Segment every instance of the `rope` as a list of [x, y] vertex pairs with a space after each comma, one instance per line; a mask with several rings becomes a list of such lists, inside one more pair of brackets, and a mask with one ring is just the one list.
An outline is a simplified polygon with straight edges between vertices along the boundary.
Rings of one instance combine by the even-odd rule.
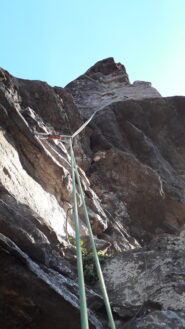
[[86, 299], [85, 286], [83, 268], [82, 257], [80, 241], [79, 223], [78, 210], [77, 203], [76, 190], [75, 175], [75, 171], [74, 167], [75, 165], [74, 158], [74, 154], [72, 146], [72, 137], [70, 140], [70, 148], [71, 162], [72, 174], [73, 194], [73, 201], [74, 205], [73, 206], [73, 214], [75, 225], [76, 244], [77, 252], [77, 263], [78, 275], [79, 285], [80, 299], [80, 303], [81, 323], [82, 329], [89, 329], [88, 321], [88, 317]]
[[73, 138], [79, 134], [88, 124], [89, 122], [90, 124], [90, 122], [96, 114], [96, 113], [100, 111], [102, 109], [98, 109], [100, 110], [95, 111], [89, 119], [75, 132], [71, 137]]
[[116, 329], [108, 296], [100, 264], [95, 244], [92, 230], [90, 222], [86, 204], [83, 190], [80, 177], [77, 166], [75, 158], [72, 144], [73, 142], [73, 138], [77, 136], [90, 122], [98, 111], [97, 109], [92, 115], [72, 136], [66, 135], [59, 135], [40, 133], [35, 132], [35, 135], [41, 139], [46, 139], [48, 138], [57, 139], [63, 142], [63, 138], [67, 138], [70, 146], [71, 166], [72, 179], [73, 193], [73, 214], [75, 226], [76, 247], [77, 251], [77, 265], [79, 285], [80, 303], [81, 325], [81, 329], [89, 329], [88, 318], [88, 313], [86, 299], [85, 284], [84, 277], [82, 256], [80, 240], [80, 236], [79, 221], [77, 199], [76, 190], [76, 186], [75, 175], [76, 177], [81, 197], [84, 214], [89, 235], [94, 258], [95, 264], [100, 286], [102, 293], [109, 322], [109, 327], [112, 329]]
[[80, 178], [80, 175], [79, 175], [75, 159], [74, 157], [75, 165], [75, 172], [78, 184], [83, 206], [86, 223], [88, 229], [90, 240], [94, 258], [96, 269], [99, 281], [100, 286], [102, 293], [106, 309], [109, 321], [110, 327], [112, 329], [116, 329], [114, 321], [107, 292], [100, 264], [96, 248], [95, 244], [92, 230], [90, 222], [86, 204]]

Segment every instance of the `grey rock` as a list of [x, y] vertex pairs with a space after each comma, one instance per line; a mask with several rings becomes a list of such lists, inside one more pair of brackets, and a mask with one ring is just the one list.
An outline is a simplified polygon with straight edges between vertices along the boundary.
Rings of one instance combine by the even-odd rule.
[[156, 311], [149, 314], [136, 321], [136, 324], [131, 328], [136, 329], [140, 329], [138, 328], [147, 329], [163, 329], [161, 328], [167, 329], [165, 328], [172, 329], [184, 329], [185, 327], [185, 313], [181, 312], [175, 312], [171, 311], [167, 310], [169, 311]]
[[[61, 327], [61, 323], [66, 329], [77, 328], [81, 329], [79, 313], [78, 311], [79, 306], [79, 302], [77, 297], [78, 287], [77, 283], [73, 280], [67, 279], [61, 274], [53, 270], [46, 267], [41, 267], [30, 259], [30, 257], [21, 250], [10, 240], [0, 233], [0, 254], [1, 276], [1, 290], [0, 301], [1, 305], [0, 314], [0, 328], [12, 328], [30, 326], [35, 329], [47, 327], [49, 329], [54, 325], [56, 329]], [[89, 314], [90, 328], [103, 329], [102, 324], [90, 310]], [[100, 299], [94, 292], [93, 299]], [[92, 296], [92, 290], [87, 293]]]
[[[145, 248], [122, 253], [112, 259], [107, 261], [103, 270], [109, 294], [113, 309], [121, 317], [125, 320], [129, 318], [132, 319], [139, 317], [136, 327], [131, 325], [130, 328], [145, 328], [149, 328], [149, 322], [152, 328], [163, 328], [164, 323], [169, 324], [169, 328], [175, 328], [175, 324], [178, 324], [180, 329], [184, 323], [185, 319], [183, 315], [185, 304], [185, 288], [184, 290], [185, 272], [184, 260], [185, 252], [185, 242], [184, 238], [176, 238], [169, 236], [153, 242]], [[178, 312], [182, 313], [178, 321]]]
[[87, 118], [90, 114], [96, 110], [100, 110], [109, 105], [116, 102], [121, 101], [126, 101], [129, 99], [137, 99], [162, 97], [156, 89], [152, 87], [150, 82], [136, 81], [132, 84], [130, 82], [124, 66], [119, 63], [115, 63], [114, 59], [111, 57], [98, 62], [87, 71], [86, 73], [70, 83], [64, 89], [73, 95], [74, 101], [82, 115]]
[[[131, 84], [124, 66], [119, 63], [115, 63], [113, 58], [108, 58], [97, 63], [84, 74], [64, 88], [57, 87], [51, 88], [47, 83], [13, 78], [7, 71], [0, 69], [0, 250], [1, 254], [0, 315], [0, 328], [8, 329], [28, 327], [33, 328], [60, 328], [62, 323], [65, 328], [80, 327], [78, 292], [76, 273], [75, 248], [70, 242], [70, 237], [74, 237], [74, 226], [72, 216], [72, 187], [69, 148], [65, 139], [60, 142], [39, 138], [40, 134], [73, 134], [95, 110], [99, 110], [93, 120], [74, 141], [74, 148], [96, 244], [98, 249], [102, 251], [110, 250], [110, 254], [117, 255], [106, 263], [104, 270], [117, 328], [161, 328], [165, 326], [173, 329], [184, 326], [184, 262], [185, 174], [184, 170], [185, 152], [184, 145], [185, 97], [162, 98], [149, 82], [137, 81]], [[88, 303], [90, 315], [90, 328], [107, 328], [107, 321], [101, 297], [93, 291], [100, 289], [93, 286], [93, 289], [87, 289]], [[84, 217], [80, 195], [76, 193], [79, 207], [80, 232], [90, 253], [88, 233]]]

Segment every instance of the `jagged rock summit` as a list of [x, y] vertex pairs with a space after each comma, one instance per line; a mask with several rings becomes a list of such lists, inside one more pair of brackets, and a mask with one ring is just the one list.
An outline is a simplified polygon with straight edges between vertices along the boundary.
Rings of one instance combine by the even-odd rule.
[[78, 107], [80, 111], [83, 116], [87, 117], [94, 111], [108, 105], [114, 102], [123, 101], [130, 99], [137, 99], [152, 98], [161, 97], [160, 93], [154, 88], [152, 86], [150, 82], [136, 81], [132, 84], [129, 82], [129, 78], [125, 68], [121, 63], [116, 63], [112, 57], [105, 59], [98, 62], [77, 79], [67, 85], [65, 89], [73, 95], [75, 103]]
[[126, 84], [130, 84], [128, 75], [127, 74], [126, 70], [123, 64], [115, 62], [113, 57], [109, 57], [109, 58], [104, 59], [94, 64], [91, 68], [87, 70], [85, 74], [90, 77], [98, 80], [98, 78], [102, 76], [106, 76], [111, 74], [115, 76], [116, 77], [120, 76], [121, 80]]
[[[85, 73], [64, 88], [49, 86], [46, 82], [17, 79], [4, 70], [0, 69], [0, 248], [0, 329], [46, 329], [80, 329], [79, 303], [74, 241], [74, 227], [72, 213], [72, 186], [69, 148], [67, 143], [54, 140], [40, 139], [38, 133], [52, 134], [56, 133], [73, 134], [94, 111], [99, 110], [84, 131], [75, 138], [74, 147], [96, 245], [101, 254], [111, 255], [110, 259], [104, 258], [104, 272], [117, 329], [159, 329], [163, 328], [178, 329], [185, 328], [184, 256], [185, 224], [185, 129], [185, 97], [164, 98], [147, 82], [135, 82], [131, 84], [123, 64], [115, 63], [114, 58], [108, 58], [97, 63]], [[108, 324], [99, 287], [93, 282], [88, 281], [87, 290], [90, 329], [108, 329]], [[86, 224], [84, 219], [80, 197], [77, 193], [79, 209], [80, 231], [85, 250], [91, 252]], [[90, 271], [94, 274], [91, 262]]]

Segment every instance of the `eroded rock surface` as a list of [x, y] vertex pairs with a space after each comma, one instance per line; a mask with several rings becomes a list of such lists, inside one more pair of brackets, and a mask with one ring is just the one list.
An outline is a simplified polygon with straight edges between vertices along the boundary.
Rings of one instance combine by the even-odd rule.
[[[79, 302], [77, 297], [78, 291], [78, 287], [77, 283], [54, 270], [45, 266], [40, 266], [31, 260], [28, 255], [21, 251], [11, 240], [0, 234], [0, 254], [1, 276], [0, 275], [1, 307], [0, 312], [1, 316], [0, 321], [0, 328], [22, 328], [29, 327], [34, 329], [39, 328], [61, 328], [61, 326], [67, 329], [76, 327], [80, 329]], [[90, 328], [103, 328], [101, 323], [92, 312], [89, 312]], [[99, 299], [98, 295], [93, 294], [93, 299]], [[92, 295], [92, 291], [88, 291], [87, 294]], [[101, 299], [99, 303], [101, 304]]]
[[[185, 278], [185, 268], [184, 264], [185, 248], [185, 239], [180, 237], [176, 238], [169, 236], [155, 241], [145, 249], [125, 252], [108, 261], [104, 267], [104, 274], [106, 281], [108, 290], [114, 311], [122, 318], [126, 320], [131, 319], [126, 327], [131, 328], [149, 328], [149, 324], [153, 328], [165, 328], [165, 326], [171, 328], [184, 328], [185, 320], [184, 314], [185, 300], [185, 290], [184, 286]], [[140, 320], [135, 319], [141, 316]]]
[[[184, 328], [184, 270], [183, 259], [184, 255], [185, 191], [185, 144], [185, 97], [164, 98], [147, 82], [137, 81], [131, 84], [124, 66], [110, 58], [97, 63], [84, 74], [69, 84], [65, 89], [58, 87], [53, 88], [44, 82], [16, 79], [1, 68], [0, 73], [0, 250], [1, 254], [0, 287], [0, 301], [2, 305], [0, 329], [28, 328], [60, 328], [62, 322], [65, 329], [80, 327], [78, 292], [75, 259], [75, 248], [72, 243], [74, 235], [74, 227], [72, 217], [72, 189], [69, 147], [67, 143], [38, 138], [40, 133], [73, 134], [94, 111], [99, 110], [93, 120], [74, 141], [74, 148], [96, 244], [100, 252], [118, 256], [108, 261], [104, 269], [114, 313], [118, 329], [128, 328]], [[96, 294], [92, 289], [88, 290], [88, 303], [90, 314], [90, 328], [107, 328], [107, 322], [100, 293], [96, 287]], [[78, 196], [81, 235], [87, 252], [91, 251], [79, 193]]]
[[91, 113], [99, 109], [101, 109], [115, 102], [128, 100], [129, 99], [141, 99], [145, 98], [162, 97], [156, 89], [152, 87], [150, 82], [136, 81], [132, 84], [130, 83], [125, 67], [120, 63], [115, 63], [114, 59], [111, 57], [104, 60], [98, 62], [93, 66], [84, 74], [75, 80], [68, 84], [65, 88], [67, 91], [73, 95], [76, 106], [77, 105], [80, 112], [84, 117], [88, 117]]
[[101, 151], [104, 155], [99, 161], [93, 162], [88, 174], [91, 183], [100, 198], [105, 205], [105, 208], [121, 221], [128, 225], [132, 231], [133, 235], [139, 239], [147, 238], [145, 231], [152, 235], [165, 232], [178, 234], [183, 228], [185, 215], [184, 211], [185, 200], [184, 196], [185, 188], [184, 167], [185, 155], [184, 142], [185, 138], [184, 127], [184, 118], [183, 109], [185, 105], [185, 97], [178, 98], [156, 99], [137, 101], [131, 101], [115, 103], [104, 109], [95, 116], [93, 124], [94, 130], [91, 136], [91, 146], [95, 154]]
[[[124, 245], [125, 229], [142, 244], [145, 241], [150, 240], [153, 235], [161, 234], [165, 232], [178, 234], [183, 230], [185, 214], [185, 201], [184, 197], [185, 193], [184, 167], [185, 155], [184, 141], [185, 137], [184, 129], [185, 119], [184, 115], [185, 97], [163, 98], [153, 91], [149, 83], [135, 82], [134, 86], [139, 88], [145, 84], [146, 94], [141, 95], [136, 87], [136, 97], [129, 98], [124, 88], [133, 88], [130, 84], [124, 67], [116, 63], [110, 58], [97, 63], [83, 75], [68, 85], [65, 89], [73, 94], [75, 103], [85, 118], [96, 109], [100, 110], [94, 118], [90, 126], [93, 131], [90, 137], [91, 156], [92, 161], [87, 174], [95, 191], [103, 203], [105, 211], [114, 218], [107, 230], [109, 237], [113, 236], [114, 244], [117, 249]], [[120, 90], [120, 96], [113, 98], [109, 93], [102, 99], [102, 88], [107, 88], [116, 93]], [[147, 90], [151, 92], [148, 99]], [[100, 237], [105, 239], [105, 234]], [[106, 79], [106, 85], [102, 82]], [[117, 80], [121, 76], [121, 81]], [[123, 90], [119, 88], [120, 84]]]
[[[15, 244], [15, 247], [38, 264], [46, 266], [49, 273], [57, 272], [51, 279], [44, 275], [49, 286], [43, 292], [39, 291], [39, 283], [42, 278], [42, 271], [35, 272], [36, 278], [32, 280], [33, 274], [29, 274], [29, 268], [24, 270], [19, 269], [19, 264], [15, 265], [19, 253], [15, 253], [14, 262], [12, 256], [7, 260], [6, 271], [14, 267], [15, 273], [12, 285], [18, 280], [21, 288], [25, 283], [24, 274], [16, 276], [21, 271], [25, 272], [29, 284], [24, 296], [20, 296], [24, 301], [31, 292], [33, 280], [35, 284], [35, 294], [29, 303], [36, 304], [36, 309], [41, 307], [41, 300], [46, 295], [58, 294], [53, 283], [61, 285], [62, 280], [66, 279], [66, 284], [70, 284], [70, 280], [74, 280], [73, 285], [77, 286], [70, 300], [70, 287], [66, 289], [66, 295], [59, 294], [53, 302], [52, 323], [56, 318], [57, 326], [61, 326], [62, 318], [64, 316], [65, 328], [73, 328], [76, 321], [80, 328], [78, 294], [76, 273], [74, 264], [75, 251], [68, 238], [74, 235], [74, 226], [72, 220], [72, 193], [70, 158], [67, 145], [39, 139], [37, 133], [62, 132], [66, 134], [78, 128], [83, 122], [78, 113], [70, 95], [61, 89], [56, 91], [45, 83], [22, 80], [14, 78], [3, 70], [4, 78], [1, 82], [0, 89], [0, 163], [1, 167], [0, 176], [0, 233]], [[80, 170], [85, 191], [91, 197], [88, 203], [94, 233], [101, 232], [107, 228], [107, 217], [103, 210], [99, 199], [92, 190], [83, 170]], [[13, 301], [10, 319], [10, 323], [6, 321], [7, 315], [6, 311], [1, 319], [1, 329], [21, 327], [29, 323], [23, 321], [24, 316], [12, 315], [16, 312], [20, 313], [24, 312], [19, 304], [20, 289], [12, 291]], [[30, 316], [30, 325], [36, 328], [44, 328], [48, 320], [42, 321], [48, 312], [49, 306], [43, 304], [43, 308], [36, 318], [33, 311]], [[7, 277], [2, 264], [2, 272], [0, 276], [0, 290], [2, 294]], [[102, 326], [93, 313], [90, 320], [91, 327]], [[81, 144], [76, 141], [75, 150], [77, 157], [83, 155]], [[87, 235], [87, 228], [81, 215], [81, 235]], [[64, 311], [65, 315], [59, 315], [63, 304], [69, 304], [69, 311]], [[5, 244], [3, 248], [4, 256], [6, 260], [6, 253], [11, 253]], [[75, 298], [76, 302], [70, 312], [70, 304]], [[36, 294], [36, 290], [42, 297], [38, 300]], [[55, 308], [55, 303], [59, 303], [61, 308]], [[5, 295], [5, 308], [11, 308], [6, 302]], [[9, 291], [9, 284], [8, 280], [5, 288]], [[67, 322], [68, 314], [74, 314]], [[65, 259], [74, 260], [72, 265]], [[90, 299], [95, 298], [93, 294], [89, 293]], [[71, 112], [68, 117], [66, 113], [70, 108]], [[78, 203], [81, 204], [80, 198], [78, 194]], [[48, 328], [54, 325], [48, 324]], [[70, 116], [75, 121], [70, 120]], [[45, 315], [41, 315], [43, 311]]]

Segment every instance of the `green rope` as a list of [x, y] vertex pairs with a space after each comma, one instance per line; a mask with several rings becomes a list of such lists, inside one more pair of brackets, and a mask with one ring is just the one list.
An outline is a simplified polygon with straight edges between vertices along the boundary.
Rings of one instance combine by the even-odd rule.
[[88, 316], [86, 300], [85, 286], [83, 270], [82, 256], [80, 242], [79, 221], [78, 213], [77, 200], [76, 193], [75, 172], [75, 168], [74, 170], [75, 165], [75, 161], [73, 149], [72, 144], [72, 138], [70, 138], [70, 149], [71, 161], [72, 175], [73, 195], [73, 214], [75, 225], [76, 242], [77, 254], [77, 263], [78, 275], [79, 285], [80, 299], [80, 303], [81, 323], [82, 329], [89, 329], [88, 320]]
[[82, 202], [85, 217], [90, 239], [92, 249], [95, 263], [97, 273], [99, 280], [99, 282], [103, 297], [107, 313], [108, 318], [109, 320], [109, 324], [111, 329], [116, 329], [112, 313], [108, 296], [104, 280], [97, 252], [95, 244], [92, 230], [90, 222], [86, 204], [83, 191], [81, 182], [76, 163], [75, 158], [74, 159], [75, 171], [78, 184]]
[[80, 240], [79, 222], [77, 201], [76, 190], [75, 173], [80, 191], [86, 222], [90, 238], [91, 245], [95, 262], [95, 264], [104, 301], [109, 321], [109, 325], [111, 329], [116, 329], [114, 321], [106, 288], [99, 260], [97, 253], [95, 244], [92, 230], [89, 218], [83, 191], [80, 178], [77, 167], [73, 149], [72, 145], [73, 139], [76, 136], [84, 129], [93, 118], [97, 112], [99, 112], [101, 109], [94, 112], [91, 116], [72, 136], [64, 135], [56, 135], [50, 136], [47, 134], [38, 134], [39, 138], [44, 138], [65, 137], [69, 138], [70, 149], [71, 163], [72, 178], [73, 194], [73, 214], [75, 226], [76, 243], [77, 255], [77, 264], [79, 285], [80, 303], [81, 325], [82, 329], [89, 329], [88, 318], [88, 313], [86, 299], [85, 286], [83, 268], [82, 256]]
[[82, 257], [80, 241], [79, 223], [77, 202], [76, 193], [75, 173], [77, 180], [78, 184], [82, 202], [85, 217], [90, 239], [92, 249], [96, 268], [97, 273], [99, 280], [99, 282], [103, 297], [109, 321], [109, 327], [112, 329], [116, 329], [108, 296], [103, 276], [95, 244], [92, 230], [90, 222], [86, 204], [79, 173], [77, 167], [73, 149], [72, 144], [73, 138], [79, 134], [88, 124], [92, 120], [96, 113], [101, 110], [96, 110], [91, 116], [70, 138], [70, 146], [71, 164], [72, 172], [73, 194], [73, 201], [74, 203], [73, 212], [75, 224], [76, 243], [77, 253], [77, 262], [79, 283], [80, 297], [80, 303], [81, 321], [82, 329], [89, 329], [88, 320], [88, 316], [86, 300], [85, 287], [84, 278]]

